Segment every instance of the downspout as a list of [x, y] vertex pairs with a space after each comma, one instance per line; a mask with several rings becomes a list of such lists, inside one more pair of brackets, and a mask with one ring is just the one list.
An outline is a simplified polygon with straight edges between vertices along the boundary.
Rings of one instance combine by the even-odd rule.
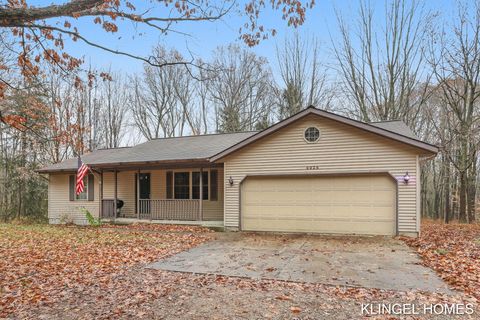
[[204, 168], [200, 167], [199, 187], [199, 220], [202, 221], [203, 221], [203, 169]]
[[140, 200], [140, 173], [141, 173], [140, 169], [137, 170], [136, 181], [136, 186], [137, 186], [136, 190], [137, 194], [136, 193], [137, 203], [137, 220], [141, 219], [140, 218], [140, 211], [144, 211], [140, 208], [141, 201]]
[[114, 222], [116, 221], [117, 215], [117, 190], [118, 192], [117, 184], [118, 180], [117, 173], [117, 169], [115, 169], [114, 174], [114, 180], [115, 184], [114, 191]]
[[420, 163], [420, 159], [418, 155], [416, 157], [416, 180], [415, 178], [416, 186], [416, 200], [417, 198], [416, 205], [416, 229], [418, 236], [420, 236], [420, 232], [421, 214], [421, 178]]
[[100, 192], [99, 199], [99, 211], [100, 219], [104, 218], [103, 217], [103, 169], [100, 174], [100, 187], [99, 194]]

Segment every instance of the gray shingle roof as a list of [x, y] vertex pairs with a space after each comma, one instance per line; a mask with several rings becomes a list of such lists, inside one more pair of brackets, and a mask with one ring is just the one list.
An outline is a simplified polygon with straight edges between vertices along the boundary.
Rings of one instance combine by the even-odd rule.
[[420, 140], [404, 122], [399, 120], [394, 120], [396, 121], [389, 121], [375, 122], [369, 123], [369, 124], [382, 129], [408, 137], [416, 140]]
[[[82, 156], [83, 162], [92, 166], [104, 164], [124, 164], [142, 162], [159, 161], [180, 160], [199, 160], [206, 159], [232, 146], [256, 133], [257, 132], [240, 132], [242, 133], [214, 134], [157, 139], [146, 142], [133, 147], [112, 149], [101, 149]], [[62, 171], [67, 171], [76, 170], [77, 166], [77, 159], [69, 159], [62, 162], [48, 166], [38, 170], [39, 172]]]
[[[82, 159], [84, 163], [91, 164], [100, 161], [105, 157], [109, 156], [113, 154], [120, 156], [122, 153], [131, 148], [125, 147], [126, 148], [104, 149], [96, 150], [90, 153], [82, 155]], [[36, 171], [39, 172], [68, 171], [76, 170], [78, 165], [78, 161], [76, 157], [71, 159], [68, 159], [61, 162], [44, 167]]]

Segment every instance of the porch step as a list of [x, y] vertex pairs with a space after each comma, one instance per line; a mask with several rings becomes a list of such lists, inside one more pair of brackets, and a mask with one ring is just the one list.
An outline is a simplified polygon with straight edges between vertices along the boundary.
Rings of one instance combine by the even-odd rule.
[[195, 225], [202, 226], [210, 228], [224, 228], [224, 221], [193, 221], [171, 220], [155, 220], [131, 218], [116, 218], [115, 220], [111, 219], [102, 219], [102, 221], [111, 222], [118, 224], [131, 224], [135, 223], [156, 224], [167, 224], [188, 225]]

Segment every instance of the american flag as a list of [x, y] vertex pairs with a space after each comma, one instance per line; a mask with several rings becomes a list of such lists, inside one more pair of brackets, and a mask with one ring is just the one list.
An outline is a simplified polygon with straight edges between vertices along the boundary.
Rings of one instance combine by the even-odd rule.
[[78, 161], [78, 168], [76, 178], [76, 194], [78, 195], [84, 191], [85, 186], [83, 180], [85, 176], [88, 172], [89, 168], [86, 164], [82, 162], [81, 158], [79, 156]]

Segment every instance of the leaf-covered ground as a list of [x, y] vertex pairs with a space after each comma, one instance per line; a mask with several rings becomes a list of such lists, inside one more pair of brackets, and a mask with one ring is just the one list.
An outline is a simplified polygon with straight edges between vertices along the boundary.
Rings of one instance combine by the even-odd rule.
[[[123, 226], [92, 228], [49, 226], [26, 226], [0, 225], [0, 318], [37, 319], [250, 319], [268, 318], [273, 319], [299, 318], [304, 319], [361, 319], [361, 303], [433, 303], [476, 302], [473, 298], [461, 295], [449, 296], [441, 294], [415, 291], [404, 292], [361, 288], [338, 287], [319, 284], [311, 284], [170, 272], [144, 268], [145, 264], [186, 249], [209, 240], [216, 235], [205, 229], [194, 227], [170, 226]], [[439, 319], [452, 319], [452, 316], [435, 316], [427, 315], [426, 318]], [[476, 319], [477, 312], [471, 316], [462, 316], [458, 319]], [[368, 319], [393, 319], [387, 316], [377, 316]], [[417, 319], [421, 317], [413, 316], [403, 319]]]
[[74, 291], [96, 286], [107, 289], [113, 278], [120, 270], [139, 263], [151, 262], [193, 247], [209, 239], [211, 234], [208, 229], [188, 226], [132, 226], [111, 228], [107, 227], [99, 228], [38, 225], [24, 226], [2, 224], [0, 230], [0, 318], [41, 303], [51, 303]]
[[[106, 290], [96, 286], [71, 291], [55, 304], [44, 305], [24, 310], [17, 315], [21, 318], [67, 319], [223, 319], [361, 319], [361, 303], [409, 303], [420, 304], [469, 303], [461, 297], [454, 297], [437, 294], [418, 292], [400, 292], [360, 288], [350, 288], [321, 285], [268, 280], [259, 280], [209, 275], [194, 275], [186, 273], [177, 273], [134, 267], [113, 278]], [[445, 316], [405, 317], [401, 319], [478, 319], [475, 314], [471, 316], [463, 316], [456, 318], [449, 315]], [[398, 319], [388, 316], [368, 317], [368, 319]]]
[[439, 275], [443, 279], [455, 289], [463, 291], [468, 295], [473, 296], [480, 300], [480, 224], [462, 224], [456, 223], [446, 224], [439, 222], [426, 220], [422, 222], [421, 237], [414, 239], [408, 238], [404, 238], [405, 242], [416, 249], [422, 258], [424, 265], [434, 269]]

